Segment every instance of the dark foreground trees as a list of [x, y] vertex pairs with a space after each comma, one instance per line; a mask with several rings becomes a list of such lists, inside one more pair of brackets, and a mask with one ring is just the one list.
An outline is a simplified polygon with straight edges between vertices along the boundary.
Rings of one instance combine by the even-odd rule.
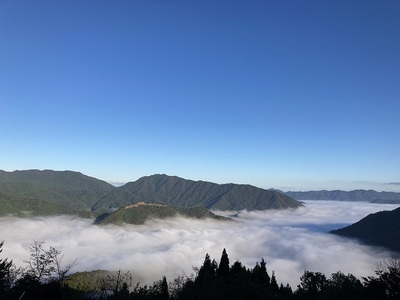
[[373, 296], [377, 299], [400, 299], [400, 259], [394, 259], [392, 258], [379, 264], [377, 269], [375, 272], [376, 277], [371, 276], [364, 278], [363, 277], [365, 288], [368, 294]]
[[231, 267], [229, 264], [229, 256], [224, 248], [219, 264], [214, 260], [211, 260], [210, 256], [206, 254], [203, 264], [198, 270], [197, 274], [194, 279], [188, 279], [178, 293], [174, 293], [175, 299], [196, 299], [200, 300], [205, 299], [275, 299], [289, 299], [292, 295], [291, 289], [283, 286], [280, 289], [273, 274], [273, 281], [268, 273], [264, 259], [252, 269], [247, 269], [240, 261], [236, 261]]
[[[12, 261], [8, 261], [8, 259], [0, 259], [0, 299], [6, 299], [8, 293], [7, 293], [10, 288], [10, 278], [9, 280], [10, 274], [10, 269], [12, 265]], [[0, 241], [0, 253], [3, 251], [2, 248], [4, 244], [4, 241]]]
[[[77, 280], [83, 276], [67, 275], [74, 263], [63, 266], [61, 252], [53, 247], [44, 248], [43, 243], [35, 243], [30, 247], [31, 253], [25, 269], [16, 269], [8, 259], [0, 259], [0, 300], [7, 299], [31, 300], [38, 299], [66, 300], [70, 299], [133, 300], [163, 300], [172, 299], [187, 300], [240, 299], [304, 300], [347, 300], [351, 299], [366, 300], [386, 300], [400, 299], [400, 259], [391, 259], [381, 264], [375, 272], [375, 276], [368, 276], [361, 281], [351, 274], [345, 274], [340, 271], [332, 274], [329, 278], [320, 272], [305, 271], [296, 290], [292, 291], [291, 285], [279, 283], [274, 272], [268, 274], [267, 265], [263, 258], [251, 269], [243, 265], [240, 261], [235, 261], [231, 266], [227, 251], [223, 249], [219, 263], [206, 254], [203, 264], [198, 268], [194, 268], [195, 273], [189, 276], [184, 275], [179, 276], [169, 283], [165, 276], [150, 286], [132, 285], [132, 278], [129, 272], [125, 273], [119, 271], [113, 274], [105, 271], [95, 284], [77, 284]], [[93, 280], [96, 276], [89, 275], [89, 280]], [[0, 242], [0, 254], [4, 243]]]
[[[43, 243], [34, 241], [30, 248], [30, 255], [29, 260], [25, 261], [27, 264], [26, 268], [16, 268], [12, 266], [12, 262], [5, 260], [0, 260], [0, 276], [1, 280], [0, 291], [1, 299], [19, 299], [23, 300], [40, 299], [62, 299], [64, 293], [63, 289], [65, 276], [73, 266], [74, 262], [63, 267], [62, 262], [63, 257], [61, 252], [54, 247], [44, 248]], [[1, 242], [0, 247], [4, 245]]]

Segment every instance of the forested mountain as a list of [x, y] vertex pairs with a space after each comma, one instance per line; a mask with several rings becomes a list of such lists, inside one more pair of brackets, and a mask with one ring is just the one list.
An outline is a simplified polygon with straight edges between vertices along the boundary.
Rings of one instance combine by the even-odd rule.
[[0, 215], [12, 213], [19, 213], [22, 211], [29, 211], [41, 215], [68, 213], [76, 213], [83, 214], [88, 213], [96, 202], [105, 195], [112, 191], [115, 187], [108, 183], [82, 174], [78, 172], [69, 171], [35, 170], [8, 172], [0, 171]]
[[163, 175], [155, 175], [144, 177], [120, 187], [115, 187], [104, 181], [72, 171], [32, 170], [10, 172], [0, 171], [0, 215], [15, 214], [20, 215], [26, 212], [36, 215], [75, 214], [82, 216], [96, 216], [138, 202], [156, 203], [176, 207], [203, 207], [208, 209], [235, 210], [245, 209], [249, 210], [278, 209], [301, 206], [301, 203], [277, 191], [260, 189], [249, 185], [227, 184], [220, 185], [208, 182], [186, 180], [178, 177]]
[[136, 204], [125, 206], [113, 212], [102, 218], [96, 223], [104, 225], [109, 224], [121, 225], [125, 223], [128, 224], [144, 224], [146, 220], [153, 218], [162, 219], [174, 217], [179, 215], [188, 218], [203, 219], [207, 218], [219, 220], [231, 220], [231, 219], [219, 216], [202, 207], [184, 208], [175, 208], [164, 205], [156, 204], [149, 204], [141, 202]]
[[229, 184], [217, 184], [209, 182], [187, 180], [174, 176], [160, 175], [145, 176], [136, 181], [128, 183], [114, 190], [108, 195], [94, 205], [94, 210], [103, 210], [116, 208], [138, 202], [165, 204], [174, 207], [193, 207], [200, 206], [208, 209], [225, 210], [243, 210], [241, 209], [255, 210], [293, 208], [301, 206], [302, 204], [288, 196], [274, 190], [266, 190], [249, 185]]
[[379, 192], [372, 190], [358, 190], [348, 191], [334, 190], [330, 191], [326, 190], [319, 191], [294, 192], [292, 191], [286, 192], [286, 195], [290, 196], [297, 200], [326, 200], [349, 201], [365, 201], [369, 202], [374, 201], [380, 201], [380, 203], [398, 203], [395, 201], [400, 201], [400, 193], [390, 192]]
[[338, 230], [330, 231], [333, 233], [348, 237], [357, 238], [368, 244], [385, 247], [400, 253], [400, 207], [391, 211], [384, 211], [372, 214], [349, 226]]

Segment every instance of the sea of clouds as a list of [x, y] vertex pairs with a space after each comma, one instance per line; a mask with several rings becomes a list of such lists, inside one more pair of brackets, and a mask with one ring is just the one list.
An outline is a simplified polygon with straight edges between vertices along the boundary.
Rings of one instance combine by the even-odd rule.
[[305, 270], [322, 272], [328, 276], [339, 270], [345, 273], [352, 273], [357, 277], [373, 275], [376, 264], [393, 254], [384, 249], [362, 245], [355, 240], [351, 240], [327, 233], [330, 229], [336, 229], [355, 222], [371, 213], [384, 210], [392, 210], [399, 205], [375, 204], [361, 202], [305, 201], [305, 206], [297, 209], [279, 210], [228, 212], [216, 212], [222, 215], [228, 216], [235, 215], [236, 222], [207, 221], [176, 218], [165, 220], [153, 220], [144, 225], [108, 226], [95, 226], [92, 220], [66, 216], [39, 218], [26, 218], [6, 217], [0, 218], [1, 240], [5, 241], [0, 258], [11, 258], [17, 266], [26, 266], [25, 260], [29, 259], [29, 247], [34, 241], [43, 242], [45, 248], [51, 246], [61, 250], [64, 255], [63, 261], [66, 265], [76, 259], [76, 264], [72, 272], [102, 269], [111, 270], [129, 270], [134, 276], [134, 283], [150, 284], [165, 275], [170, 282], [179, 275], [193, 273], [193, 267], [201, 267], [206, 253], [219, 262], [222, 250], [226, 248], [231, 264], [238, 259], [250, 269], [263, 257], [266, 261], [269, 273], [275, 271], [278, 282], [289, 283], [294, 290]]

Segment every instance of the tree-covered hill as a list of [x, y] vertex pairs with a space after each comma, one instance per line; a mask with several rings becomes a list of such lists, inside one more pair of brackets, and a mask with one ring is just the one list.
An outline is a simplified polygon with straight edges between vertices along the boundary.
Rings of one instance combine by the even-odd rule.
[[134, 203], [141, 202], [162, 204], [177, 208], [202, 207], [209, 209], [228, 210], [238, 210], [245, 209], [249, 210], [280, 209], [298, 207], [303, 204], [275, 190], [266, 190], [249, 185], [229, 184], [218, 184], [201, 181], [193, 181], [173, 176], [161, 175], [155, 175], [144, 177], [120, 187], [115, 187], [104, 181], [72, 171], [32, 170], [10, 172], [0, 171], [0, 215], [15, 214], [20, 215], [26, 212], [30, 212], [35, 215], [74, 214], [82, 216], [97, 216]]
[[18, 213], [22, 211], [30, 211], [34, 213], [43, 215], [52, 214], [73, 213], [82, 214], [90, 211], [92, 206], [101, 198], [106, 194], [113, 190], [114, 186], [104, 181], [75, 172], [69, 171], [33, 170], [8, 172], [0, 171], [0, 202], [2, 205], [0, 208], [0, 215], [12, 213]]
[[209, 182], [188, 180], [174, 176], [161, 175], [160, 174], [140, 178], [136, 182], [131, 182], [114, 190], [108, 195], [94, 205], [94, 210], [103, 210], [116, 208], [138, 202], [154, 203], [163, 204], [174, 207], [193, 207], [200, 206], [208, 209], [227, 210], [241, 210], [245, 209], [250, 210], [279, 209], [301, 207], [301, 203], [275, 190], [266, 190], [249, 185], [229, 184], [217, 184]]
[[385, 247], [394, 251], [400, 252], [400, 207], [391, 211], [384, 211], [372, 214], [349, 226], [344, 228], [332, 231], [332, 233], [353, 238], [357, 238], [368, 244]]
[[178, 216], [182, 216], [187, 218], [204, 219], [209, 218], [219, 220], [230, 220], [230, 219], [217, 215], [206, 209], [201, 207], [187, 208], [175, 208], [164, 205], [145, 203], [141, 202], [121, 208], [111, 213], [100, 220], [96, 223], [104, 225], [109, 224], [121, 225], [125, 223], [128, 224], [144, 224], [147, 220], [155, 218], [158, 219], [163, 219]]

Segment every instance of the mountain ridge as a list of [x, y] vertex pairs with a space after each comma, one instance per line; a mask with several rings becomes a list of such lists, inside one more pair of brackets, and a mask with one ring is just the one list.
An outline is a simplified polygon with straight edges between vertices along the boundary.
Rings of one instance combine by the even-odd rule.
[[112, 191], [112, 195], [102, 198], [94, 207], [95, 210], [102, 210], [113, 209], [127, 205], [131, 202], [161, 203], [174, 207], [188, 207], [201, 206], [208, 209], [229, 210], [240, 210], [244, 209], [253, 210], [291, 208], [302, 206], [299, 202], [283, 194], [273, 190], [267, 190], [248, 185], [227, 183], [229, 184], [220, 184], [204, 181], [196, 181], [185, 179], [175, 176], [170, 176], [163, 174], [156, 174], [154, 175], [141, 177], [137, 181], [128, 183]]
[[400, 253], [400, 207], [390, 211], [383, 211], [371, 214], [353, 224], [346, 227], [331, 231], [331, 233], [347, 237], [359, 239], [365, 243], [377, 246], [385, 247], [396, 252]]
[[378, 198], [381, 202], [392, 203], [400, 200], [400, 193], [392, 192], [386, 192], [384, 191], [380, 192], [373, 190], [369, 190], [357, 189], [352, 191], [332, 190], [306, 191], [301, 192], [289, 191], [285, 193], [285, 194], [290, 196], [297, 200], [325, 200], [348, 201], [365, 201], [369, 202], [378, 200]]
[[[58, 213], [75, 214], [96, 217], [104, 213], [108, 213], [126, 205], [138, 202], [159, 203], [174, 207], [192, 207], [201, 206], [208, 209], [231, 210], [240, 210], [280, 209], [303, 206], [301, 203], [277, 191], [258, 188], [250, 185], [242, 185], [230, 183], [222, 185], [205, 181], [196, 181], [184, 179], [179, 177], [160, 174], [145, 176], [119, 187], [114, 186], [102, 180], [73, 171], [36, 170], [20, 170], [9, 172], [0, 170], [0, 215], [14, 214], [21, 215], [23, 210], [36, 215], [52, 215]], [[29, 209], [24, 209], [25, 205]]]

